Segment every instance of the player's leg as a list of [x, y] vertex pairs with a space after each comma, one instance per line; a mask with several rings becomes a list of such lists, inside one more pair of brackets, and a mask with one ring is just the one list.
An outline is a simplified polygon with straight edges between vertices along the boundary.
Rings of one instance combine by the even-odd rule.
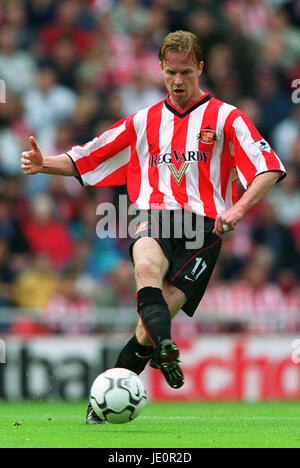
[[[143, 237], [135, 242], [132, 252], [135, 269], [135, 275], [137, 287], [137, 303], [139, 311], [139, 304], [145, 295], [148, 300], [151, 304], [153, 295], [155, 301], [162, 304], [154, 304], [155, 310], [158, 309], [158, 318], [154, 317], [154, 326], [152, 316], [150, 315], [148, 326], [154, 334], [157, 329], [160, 333], [159, 323], [160, 315], [162, 309], [162, 315], [166, 316], [163, 321], [165, 337], [170, 337], [170, 325], [171, 321], [168, 307], [162, 295], [163, 279], [169, 266], [169, 263], [157, 241], [151, 238]], [[138, 335], [134, 334], [132, 338], [128, 341], [118, 357], [115, 367], [123, 367], [131, 370], [138, 374], [142, 372], [153, 353], [153, 344], [148, 336], [140, 318], [137, 330]]]
[[[139, 318], [135, 333], [126, 344], [122, 350], [114, 367], [124, 367], [125, 369], [129, 369], [138, 374], [142, 372], [153, 355], [153, 348], [142, 322]], [[170, 313], [171, 319], [173, 319], [182, 307], [186, 300], [185, 294], [167, 281], [164, 281], [163, 290], [163, 295], [168, 305]]]
[[[171, 320], [173, 320], [177, 314], [182, 308], [186, 301], [186, 297], [185, 293], [172, 284], [167, 280], [164, 280], [163, 287], [163, 296], [168, 306], [170, 314]], [[149, 339], [145, 329], [142, 323], [141, 319], [139, 319], [136, 330], [136, 336], [139, 343], [144, 346], [151, 347], [151, 343]]]
[[145, 330], [153, 349], [152, 366], [161, 370], [168, 384], [173, 388], [180, 388], [184, 382], [183, 374], [178, 364], [179, 360], [179, 350], [176, 344], [171, 337], [171, 317], [168, 305], [163, 294], [163, 285], [164, 279], [169, 268], [169, 262], [162, 249], [161, 245], [153, 238], [146, 237], [138, 240], [134, 246], [133, 255], [137, 288], [137, 306], [141, 324]]
[[[157, 347], [153, 349], [152, 359], [150, 365], [152, 367], [160, 369], [169, 385], [173, 388], [180, 388], [184, 383], [184, 376], [179, 364], [179, 351], [177, 346], [172, 339], [166, 339], [161, 341]], [[163, 295], [169, 310], [171, 321], [186, 302], [186, 297], [184, 293], [176, 287], [165, 280], [163, 287]], [[145, 349], [151, 342], [145, 329], [143, 321], [140, 318], [136, 330], [136, 336], [140, 347]], [[151, 358], [150, 356], [144, 363], [143, 369]]]
[[154, 349], [158, 346], [160, 342], [166, 339], [171, 339], [171, 319], [169, 309], [163, 295], [163, 284], [165, 276], [169, 268], [169, 262], [159, 244], [155, 239], [148, 237], [144, 237], [137, 240], [133, 248], [133, 257], [137, 290], [137, 306], [140, 319], [151, 343]]
[[[122, 350], [114, 367], [119, 367], [128, 368], [139, 375], [142, 372], [153, 355], [153, 348], [140, 318], [138, 322], [135, 333], [126, 344]], [[163, 295], [167, 303], [171, 318], [173, 319], [186, 301], [185, 294], [167, 281], [164, 281], [163, 288]]]

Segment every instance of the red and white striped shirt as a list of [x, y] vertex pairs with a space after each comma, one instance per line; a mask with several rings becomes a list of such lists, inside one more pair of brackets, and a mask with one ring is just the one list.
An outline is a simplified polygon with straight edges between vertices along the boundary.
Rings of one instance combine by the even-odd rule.
[[170, 210], [184, 208], [199, 214], [215, 219], [216, 215], [231, 207], [236, 200], [235, 180], [236, 172], [245, 189], [258, 174], [269, 171], [278, 171], [285, 175], [285, 169], [277, 156], [243, 112], [205, 93], [202, 98], [184, 111], [180, 111], [170, 104], [169, 96], [164, 100], [123, 119], [110, 127], [106, 132], [83, 146], [75, 146], [67, 153], [75, 164], [85, 186], [101, 187], [126, 184], [131, 202], [139, 209], [166, 209]]

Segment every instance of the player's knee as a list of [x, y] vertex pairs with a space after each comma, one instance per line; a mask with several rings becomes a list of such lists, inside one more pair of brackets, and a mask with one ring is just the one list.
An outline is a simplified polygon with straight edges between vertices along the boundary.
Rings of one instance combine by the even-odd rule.
[[147, 279], [158, 278], [161, 274], [161, 266], [159, 262], [152, 258], [146, 256], [146, 257], [139, 260], [135, 263], [135, 273], [137, 278], [140, 279]]

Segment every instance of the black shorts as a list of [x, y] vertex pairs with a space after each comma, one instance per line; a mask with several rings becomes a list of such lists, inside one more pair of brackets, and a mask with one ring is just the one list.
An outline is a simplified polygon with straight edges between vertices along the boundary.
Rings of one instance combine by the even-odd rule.
[[[140, 210], [138, 213], [139, 220], [133, 241], [130, 246], [130, 255], [133, 260], [132, 252], [134, 243], [139, 239], [145, 237], [152, 237], [158, 242], [169, 262], [169, 269], [165, 278], [186, 294], [187, 300], [182, 309], [188, 316], [193, 316], [204, 294], [216, 263], [220, 250], [222, 242], [218, 236], [212, 233], [215, 222], [212, 218], [201, 217], [193, 213], [188, 213], [188, 223], [184, 219], [184, 210], [179, 210], [169, 211], [167, 221], [171, 223], [166, 230], [166, 218], [164, 218], [164, 211], [152, 210]], [[197, 226], [202, 226], [203, 233], [202, 238], [196, 245], [187, 246], [187, 242], [194, 242], [195, 238], [192, 237], [192, 233], [196, 231]], [[188, 233], [183, 227], [189, 224]]]

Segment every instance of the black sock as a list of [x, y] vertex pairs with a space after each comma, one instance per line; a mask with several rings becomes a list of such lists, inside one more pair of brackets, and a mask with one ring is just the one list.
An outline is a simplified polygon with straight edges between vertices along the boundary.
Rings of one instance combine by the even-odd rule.
[[152, 346], [144, 346], [139, 343], [135, 334], [127, 343], [122, 350], [114, 367], [120, 367], [128, 369], [134, 372], [139, 375], [144, 369], [151, 358], [153, 349]]
[[154, 348], [163, 340], [171, 338], [171, 318], [167, 304], [163, 297], [161, 289], [152, 287], [145, 287], [140, 290], [137, 295], [137, 300], [138, 312], [139, 314], [146, 332]]

